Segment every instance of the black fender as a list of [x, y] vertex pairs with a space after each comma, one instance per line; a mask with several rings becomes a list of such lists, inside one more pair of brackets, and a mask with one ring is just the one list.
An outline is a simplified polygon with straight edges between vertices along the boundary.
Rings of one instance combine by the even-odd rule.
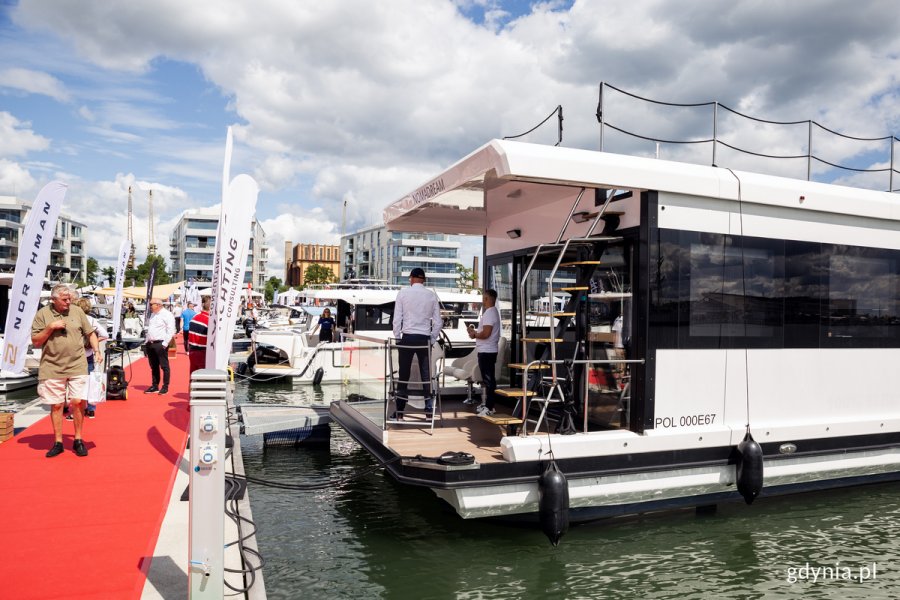
[[539, 519], [542, 530], [554, 546], [558, 546], [561, 537], [567, 532], [569, 525], [569, 496], [567, 480], [554, 461], [551, 462], [539, 479]]
[[738, 491], [749, 506], [762, 491], [763, 485], [763, 453], [760, 446], [748, 431], [744, 438], [737, 447], [736, 479]]

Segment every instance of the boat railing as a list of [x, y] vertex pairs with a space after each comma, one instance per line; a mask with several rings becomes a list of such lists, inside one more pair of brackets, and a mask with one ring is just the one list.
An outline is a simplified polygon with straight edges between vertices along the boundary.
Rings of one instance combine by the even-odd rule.
[[[563, 360], [533, 360], [525, 365], [522, 374], [521, 416], [522, 424], [519, 434], [523, 437], [528, 436], [528, 415], [530, 411], [530, 405], [532, 401], [537, 401], [543, 404], [540, 415], [534, 427], [534, 432], [539, 432], [541, 423], [551, 402], [559, 403], [563, 400], [553, 397], [553, 388], [544, 397], [528, 395], [528, 388], [530, 380], [529, 373], [532, 368], [541, 369], [543, 365], [550, 365], [555, 367], [561, 365], [583, 365], [587, 367], [601, 365], [620, 365], [645, 364], [645, 359], [597, 359]], [[584, 368], [583, 373], [583, 412], [584, 416], [583, 423], [583, 432], [588, 433], [588, 417], [589, 399], [588, 378], [589, 368]], [[624, 387], [620, 392], [624, 394], [628, 391]], [[625, 384], [630, 387], [630, 382]]]
[[[394, 373], [394, 367], [398, 360], [397, 351], [402, 348], [414, 348], [414, 346], [405, 346], [393, 337], [382, 338], [351, 333], [344, 333], [342, 337], [342, 363], [351, 372], [344, 378], [345, 384], [355, 388], [355, 392], [358, 396], [377, 400], [372, 395], [380, 384], [383, 403], [382, 428], [386, 431], [389, 424], [428, 427], [433, 434], [435, 423], [435, 417], [441, 414], [440, 392], [437, 377], [442, 371], [441, 366], [434, 364], [443, 360], [443, 351], [435, 351], [433, 345], [428, 346], [429, 381], [421, 381], [413, 379], [401, 382]], [[395, 395], [395, 385], [406, 384], [408, 393], [410, 384], [417, 384], [430, 387], [431, 397], [425, 397], [426, 404], [433, 402], [431, 413], [426, 413], [426, 420], [391, 421], [388, 416], [390, 403]], [[352, 369], [357, 369], [356, 381], [351, 383]], [[410, 377], [414, 376], [419, 371], [410, 369]], [[382, 354], [378, 357], [368, 355], [376, 353]]]
[[[887, 191], [892, 192], [900, 191], [894, 188], [894, 173], [900, 173], [900, 166], [896, 163], [894, 146], [900, 139], [893, 135], [874, 137], [851, 136], [831, 129], [811, 119], [795, 121], [776, 121], [763, 119], [740, 112], [717, 101], [710, 101], [695, 103], [673, 103], [642, 97], [604, 82], [600, 82], [596, 117], [600, 125], [600, 150], [604, 151], [604, 133], [606, 129], [613, 130], [631, 138], [657, 143], [657, 156], [659, 144], [678, 145], [711, 144], [711, 166], [728, 166], [722, 164], [722, 157], [718, 155], [718, 148], [723, 147], [746, 156], [783, 160], [806, 160], [806, 180], [812, 181], [814, 163], [837, 169], [859, 173], [889, 173]], [[694, 137], [678, 139], [666, 139], [635, 132], [610, 122], [604, 90], [610, 90], [636, 101], [657, 106], [710, 111], [711, 131]], [[805, 135], [805, 153], [800, 149], [792, 153], [772, 154], [750, 150], [724, 140], [722, 135], [723, 111], [729, 116], [776, 127], [803, 127]], [[865, 145], [866, 150], [870, 150], [872, 144], [880, 142], [885, 145], [883, 157], [872, 162], [878, 167], [862, 168], [849, 166], [826, 160], [814, 152], [814, 133], [825, 134]], [[830, 140], [822, 141], [821, 148], [829, 148], [833, 146]], [[885, 167], [879, 166], [888, 163]]]

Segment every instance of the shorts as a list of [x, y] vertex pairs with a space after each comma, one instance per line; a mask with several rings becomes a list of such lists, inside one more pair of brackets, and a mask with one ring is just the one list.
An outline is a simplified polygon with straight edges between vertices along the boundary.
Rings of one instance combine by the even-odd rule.
[[60, 404], [65, 402], [67, 397], [73, 401], [80, 401], [84, 400], [87, 386], [88, 375], [83, 375], [64, 378], [41, 380], [38, 385], [37, 391], [42, 403], [52, 405]]

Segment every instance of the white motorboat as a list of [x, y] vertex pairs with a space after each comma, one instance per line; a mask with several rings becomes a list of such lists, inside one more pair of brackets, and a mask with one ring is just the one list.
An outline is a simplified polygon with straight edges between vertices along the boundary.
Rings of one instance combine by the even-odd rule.
[[[900, 251], [900, 219], [896, 194], [611, 153], [493, 140], [385, 209], [389, 229], [486, 235], [485, 284], [499, 292], [504, 331], [510, 333], [512, 387], [500, 392], [509, 398], [496, 414], [480, 418], [459, 404], [444, 403], [442, 417], [453, 425], [430, 431], [385, 423], [391, 400], [371, 394], [366, 400], [333, 402], [330, 414], [401, 483], [429, 487], [463, 517], [569, 515], [575, 520], [721, 502], [900, 479]], [[529, 319], [530, 300], [544, 297], [549, 328]], [[552, 462], [563, 480], [545, 472]], [[548, 299], [565, 294], [565, 306]]]
[[[342, 383], [346, 378], [359, 344], [342, 340], [340, 335], [345, 332], [387, 341], [392, 335], [392, 321], [393, 307], [399, 287], [358, 287], [336, 286], [332, 289], [305, 290], [307, 297], [318, 302], [320, 306], [305, 306], [301, 308], [307, 316], [300, 324], [288, 328], [256, 329], [253, 333], [253, 348], [246, 368], [253, 380], [266, 380], [274, 378], [288, 378], [300, 383]], [[441, 303], [444, 321], [441, 335], [446, 356], [453, 357], [470, 352], [475, 345], [466, 332], [468, 325], [477, 325], [481, 296], [476, 293], [468, 293], [438, 291], [437, 295]], [[334, 342], [320, 342], [318, 333], [313, 332], [326, 305], [330, 305], [334, 317], [338, 325]], [[356, 357], [372, 355], [368, 352], [356, 353]], [[383, 356], [377, 356], [374, 360], [383, 362]]]

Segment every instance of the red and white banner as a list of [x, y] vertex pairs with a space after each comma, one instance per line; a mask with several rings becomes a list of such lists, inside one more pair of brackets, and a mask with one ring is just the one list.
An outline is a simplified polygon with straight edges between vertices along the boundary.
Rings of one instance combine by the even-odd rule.
[[31, 338], [31, 327], [37, 310], [58, 218], [68, 186], [60, 181], [52, 181], [42, 188], [28, 216], [26, 225], [19, 241], [17, 262], [9, 299], [9, 304], [4, 333], [4, 343], [0, 368], [17, 373], [22, 372]]

